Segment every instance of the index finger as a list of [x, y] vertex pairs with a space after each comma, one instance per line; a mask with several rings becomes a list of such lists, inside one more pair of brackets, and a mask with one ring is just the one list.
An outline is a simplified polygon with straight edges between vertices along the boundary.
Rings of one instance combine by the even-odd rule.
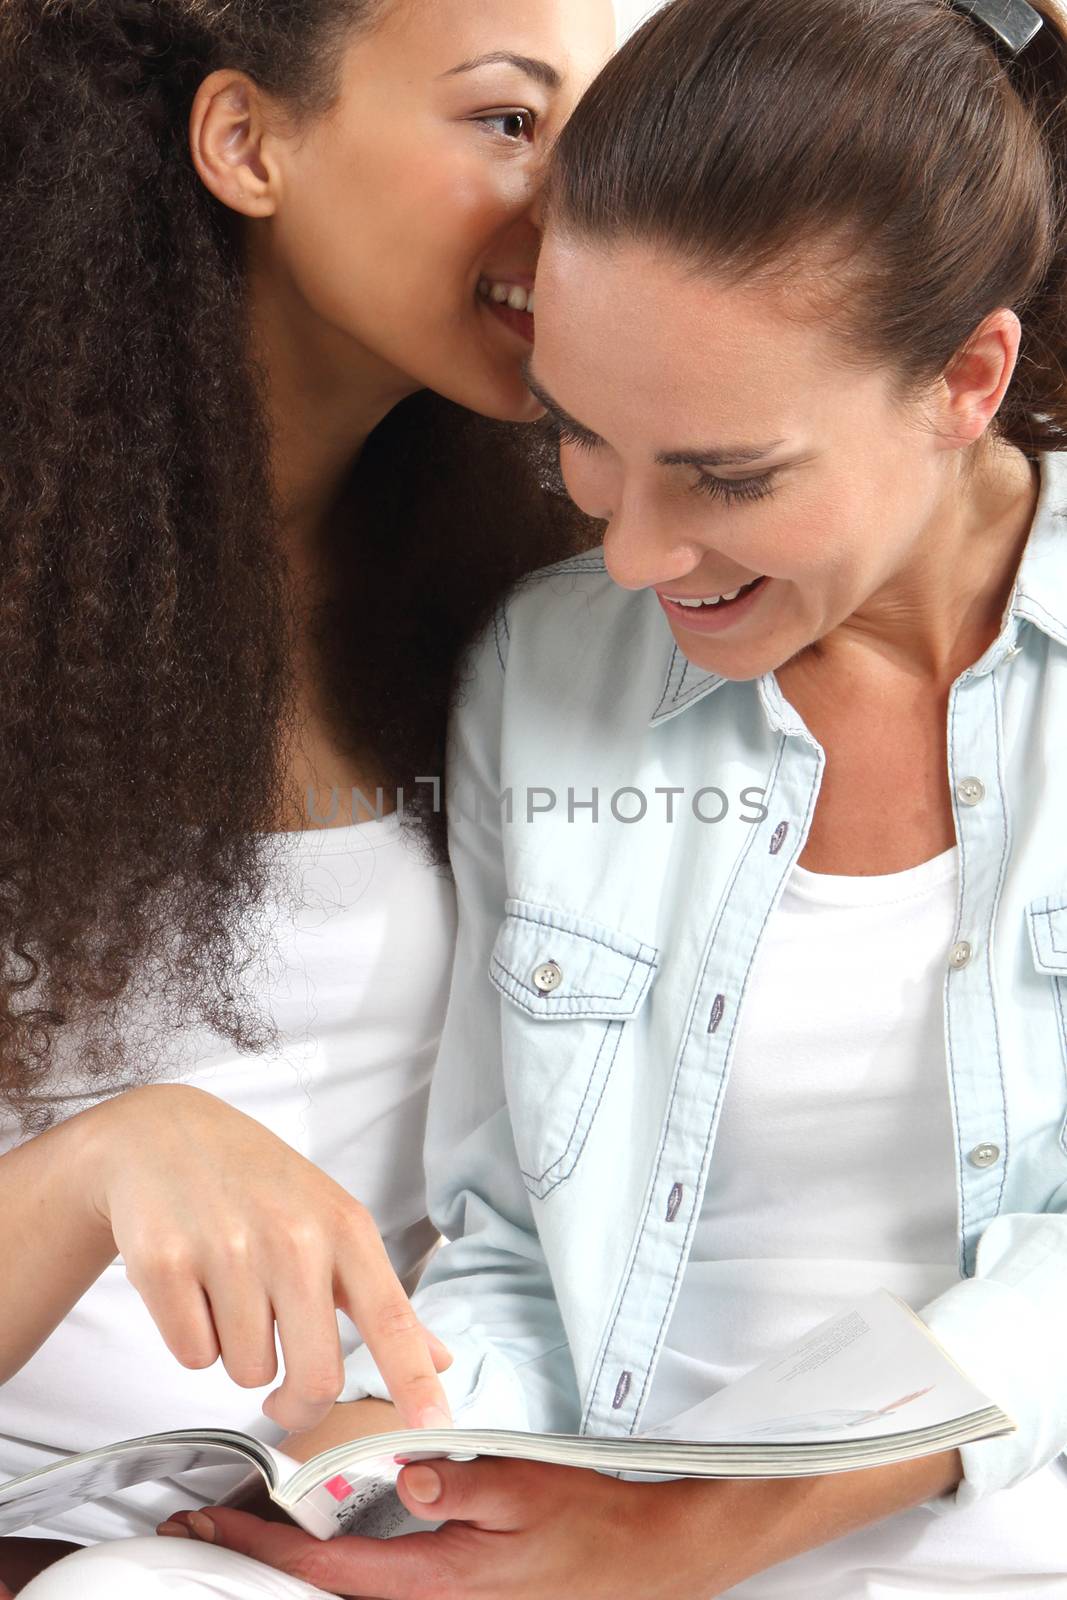
[[363, 1338], [405, 1426], [414, 1429], [452, 1427], [450, 1409], [426, 1334], [393, 1268], [379, 1235], [375, 1231], [341, 1261], [338, 1303], [355, 1324]]

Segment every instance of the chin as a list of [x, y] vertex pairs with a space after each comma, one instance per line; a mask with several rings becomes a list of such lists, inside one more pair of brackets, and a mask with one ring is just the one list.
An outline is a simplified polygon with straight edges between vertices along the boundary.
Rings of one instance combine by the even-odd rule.
[[520, 371], [517, 367], [511, 375], [472, 374], [469, 381], [455, 380], [438, 389], [439, 393], [470, 411], [492, 420], [509, 423], [533, 423], [541, 417], [542, 409], [527, 389]]
[[683, 655], [698, 671], [734, 682], [753, 682], [780, 668], [786, 658], [770, 651], [738, 650], [733, 652], [728, 648], [721, 648], [713, 660], [713, 650], [703, 649], [689, 638], [685, 640], [675, 635], [676, 642]]
[[[533, 423], [542, 416], [542, 409], [530, 393], [524, 379], [522, 341], [514, 340], [515, 352], [488, 350], [482, 342], [473, 339], [465, 342], [454, 340], [445, 346], [438, 345], [432, 360], [422, 362], [417, 374], [423, 386], [474, 413], [496, 421], [512, 423]], [[526, 353], [533, 353], [531, 344]]]

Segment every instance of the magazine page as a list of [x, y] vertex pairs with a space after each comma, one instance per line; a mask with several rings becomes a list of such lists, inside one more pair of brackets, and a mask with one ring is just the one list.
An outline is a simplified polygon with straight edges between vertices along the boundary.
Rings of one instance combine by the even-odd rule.
[[414, 1531], [427, 1532], [431, 1524], [413, 1518], [400, 1500], [396, 1490], [396, 1481], [401, 1469], [395, 1460], [380, 1458], [375, 1462], [334, 1475], [286, 1508], [289, 1516], [308, 1532], [323, 1540], [346, 1534], [383, 1539]]
[[956, 1367], [909, 1308], [885, 1290], [866, 1297], [819, 1326], [799, 1342], [707, 1400], [645, 1435], [650, 1438], [776, 1443], [844, 1444], [934, 1428], [990, 1410], [990, 1401]]
[[43, 1469], [0, 1486], [0, 1536], [40, 1523], [82, 1504], [104, 1498], [141, 1483], [170, 1478], [191, 1471], [237, 1465], [255, 1465], [269, 1484], [278, 1481], [271, 1448], [241, 1435], [191, 1431], [127, 1441]]

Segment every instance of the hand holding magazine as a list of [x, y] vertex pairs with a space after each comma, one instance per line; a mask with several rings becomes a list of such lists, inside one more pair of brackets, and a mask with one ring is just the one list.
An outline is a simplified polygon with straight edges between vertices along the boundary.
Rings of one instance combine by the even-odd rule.
[[656, 1478], [782, 1478], [858, 1470], [935, 1453], [1013, 1431], [1012, 1421], [961, 1373], [910, 1309], [886, 1291], [878, 1291], [817, 1327], [807, 1337], [664, 1427], [630, 1438], [594, 1438], [484, 1430], [399, 1432], [361, 1438], [326, 1451], [302, 1466], [248, 1435], [210, 1428], [178, 1431], [110, 1445], [0, 1486], [0, 1536], [135, 1484], [206, 1468], [246, 1464], [261, 1474], [273, 1501], [306, 1531], [324, 1540], [347, 1532], [389, 1538], [409, 1521], [394, 1488], [401, 1467], [416, 1460], [499, 1457]]

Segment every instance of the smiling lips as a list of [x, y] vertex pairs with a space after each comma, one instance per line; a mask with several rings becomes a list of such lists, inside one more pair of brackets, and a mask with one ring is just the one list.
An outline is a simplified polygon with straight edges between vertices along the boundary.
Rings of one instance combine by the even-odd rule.
[[761, 576], [736, 590], [715, 596], [703, 597], [673, 597], [656, 590], [657, 596], [667, 615], [686, 630], [705, 634], [723, 632], [755, 608], [769, 580]]
[[506, 281], [481, 278], [478, 288], [478, 298], [488, 312], [529, 345], [534, 344], [535, 330], [534, 314], [535, 296], [532, 280], [527, 285]]
[[762, 578], [758, 578], [730, 592], [703, 598], [685, 598], [672, 596], [664, 594], [662, 598], [682, 607], [695, 609], [705, 607], [710, 607], [731, 603], [763, 581]]

